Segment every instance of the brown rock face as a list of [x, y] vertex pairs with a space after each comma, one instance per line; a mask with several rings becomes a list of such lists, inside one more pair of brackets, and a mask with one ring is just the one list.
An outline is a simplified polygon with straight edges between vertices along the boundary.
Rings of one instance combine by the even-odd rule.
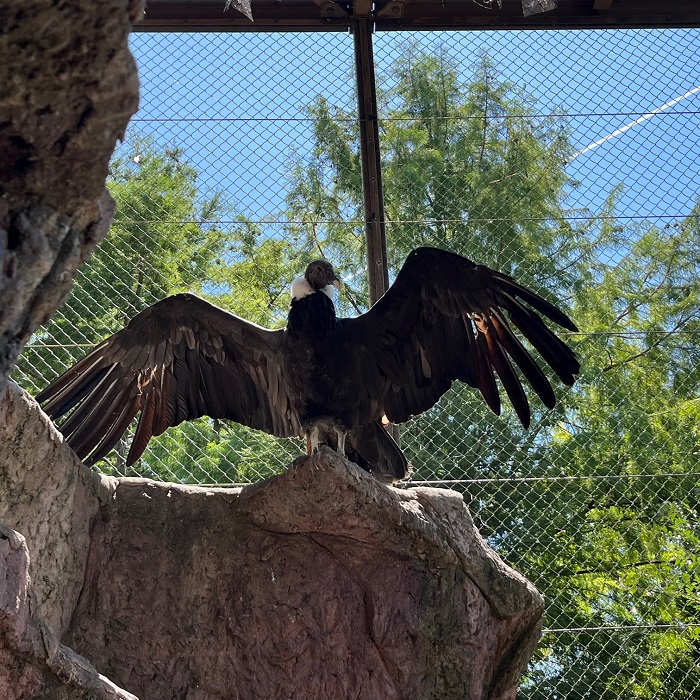
[[[261, 698], [319, 698], [504, 700], [514, 698], [518, 679], [538, 639], [542, 599], [529, 582], [507, 567], [481, 539], [459, 494], [444, 489], [389, 489], [331, 451], [300, 460], [284, 474], [244, 489], [212, 489], [94, 476], [80, 464], [31, 399], [11, 385], [0, 412], [0, 521], [27, 535], [40, 613], [55, 625], [62, 642], [83, 656], [113, 682], [144, 700], [257, 700]], [[23, 457], [44, 440], [44, 460], [29, 467]]]
[[50, 700], [139, 700], [99, 674], [89, 662], [58, 642], [53, 633], [37, 614], [36, 603], [28, 572], [29, 562], [28, 552], [23, 536], [0, 524], [0, 623], [0, 696], [5, 700], [25, 700], [31, 698], [40, 698]]
[[135, 64], [128, 50], [127, 39], [132, 21], [141, 14], [141, 0], [68, 0], [64, 2], [5, 0], [0, 7], [0, 391], [7, 373], [33, 331], [50, 316], [70, 291], [74, 272], [106, 234], [112, 217], [113, 203], [104, 187], [109, 159], [138, 103], [138, 83]]
[[0, 397], [5, 398], [0, 409], [0, 521], [7, 523], [20, 522], [31, 542], [35, 587], [29, 577], [30, 555], [23, 536], [0, 524], [0, 697], [4, 700], [46, 699], [55, 700], [136, 700], [100, 675], [90, 663], [59, 643], [52, 629], [60, 632], [66, 627], [82, 585], [90, 522], [98, 508], [103, 481], [83, 468], [63, 450], [57, 464], [58, 436], [14, 385], [7, 394], [7, 374], [33, 331], [53, 314], [71, 289], [74, 272], [109, 230], [114, 206], [104, 187], [109, 159], [139, 101], [136, 68], [126, 46], [130, 25], [141, 13], [140, 0], [40, 0], [30, 3], [17, 0], [0, 2]]

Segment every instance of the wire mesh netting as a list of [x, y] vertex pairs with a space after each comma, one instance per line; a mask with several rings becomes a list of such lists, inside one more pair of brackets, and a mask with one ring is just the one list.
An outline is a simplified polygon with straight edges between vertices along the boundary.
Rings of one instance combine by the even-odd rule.
[[[548, 412], [532, 398], [533, 422], [526, 432], [509, 409], [494, 417], [471, 388], [456, 385], [432, 409], [401, 428], [402, 445], [414, 468], [412, 481], [463, 491], [482, 533], [507, 561], [530, 578], [547, 597], [546, 632], [520, 691], [525, 698], [693, 698], [700, 695], [699, 397], [700, 225], [699, 218], [700, 30], [558, 31], [380, 33], [375, 40], [389, 261], [393, 276], [410, 250], [419, 245], [442, 246], [513, 275], [570, 311], [581, 331], [567, 336], [582, 360], [582, 375], [573, 390], [558, 390], [559, 406]], [[15, 376], [33, 393], [140, 310], [171, 293], [190, 290], [264, 326], [284, 325], [291, 283], [310, 259], [322, 256], [332, 261], [347, 283], [337, 305], [344, 316], [367, 309], [362, 191], [351, 36], [338, 33], [169, 34], [135, 34], [131, 42], [141, 70], [142, 105], [112, 163], [109, 187], [119, 206], [111, 234], [79, 274], [70, 300], [26, 349]], [[303, 446], [220, 421], [202, 420], [178, 426], [154, 441], [134, 468], [124, 467], [128, 438], [97, 467], [106, 472], [194, 483], [248, 483], [284, 469]]]

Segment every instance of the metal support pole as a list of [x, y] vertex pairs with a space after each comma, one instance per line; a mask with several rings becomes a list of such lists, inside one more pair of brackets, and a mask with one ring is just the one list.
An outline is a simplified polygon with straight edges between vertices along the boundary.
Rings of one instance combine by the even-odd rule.
[[[355, 51], [355, 60], [358, 94], [358, 115], [360, 130], [366, 233], [366, 242], [370, 305], [374, 304], [388, 289], [388, 267], [380, 156], [376, 93], [372, 41], [372, 17], [354, 14], [352, 22]], [[355, 1], [355, 11], [366, 11], [371, 5], [360, 0]]]
[[[372, 40], [372, 30], [371, 3], [366, 0], [355, 0], [352, 24], [354, 36], [355, 57], [358, 97], [358, 115], [360, 135], [365, 216], [367, 262], [370, 306], [382, 297], [389, 287], [388, 264], [379, 139], [378, 116]], [[399, 425], [388, 425], [387, 430], [400, 445]]]

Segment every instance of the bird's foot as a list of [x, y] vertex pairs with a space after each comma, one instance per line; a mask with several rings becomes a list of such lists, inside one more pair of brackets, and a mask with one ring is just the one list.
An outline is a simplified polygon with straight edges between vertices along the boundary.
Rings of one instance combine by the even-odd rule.
[[308, 434], [307, 439], [307, 454], [311, 455], [315, 454], [319, 452], [320, 444], [320, 432], [318, 426], [313, 426]]
[[292, 467], [296, 467], [301, 465], [302, 463], [308, 459], [309, 455], [305, 455], [301, 455], [294, 459], [292, 463]]
[[345, 443], [347, 432], [336, 428], [337, 440], [337, 447], [336, 452], [342, 457], [346, 457], [345, 450]]

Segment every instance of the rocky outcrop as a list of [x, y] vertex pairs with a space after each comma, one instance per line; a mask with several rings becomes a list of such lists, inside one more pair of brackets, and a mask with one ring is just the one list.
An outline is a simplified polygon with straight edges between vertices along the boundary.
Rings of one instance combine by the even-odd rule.
[[[114, 683], [144, 700], [297, 698], [514, 699], [518, 679], [538, 639], [542, 600], [531, 584], [506, 566], [480, 537], [459, 494], [445, 489], [397, 489], [383, 485], [331, 451], [299, 460], [286, 473], [242, 489], [205, 488], [99, 476], [83, 467], [32, 400], [11, 384], [0, 410], [0, 521], [27, 535], [39, 612], [65, 645], [84, 657]], [[37, 462], [27, 462], [40, 442], [44, 447]]]
[[35, 600], [28, 571], [29, 557], [25, 541], [20, 534], [0, 525], [0, 629], [0, 696], [5, 700], [25, 700], [29, 698], [44, 698], [52, 700], [137, 700], [133, 695], [119, 688], [106, 678], [100, 675], [87, 660], [59, 643], [51, 630], [37, 613]]
[[0, 4], [0, 396], [5, 399], [0, 410], [0, 432], [3, 436], [0, 481], [0, 522], [21, 522], [30, 537], [34, 575], [34, 588], [29, 576], [30, 554], [23, 536], [0, 524], [0, 697], [4, 700], [43, 698], [54, 700], [133, 700], [133, 696], [102, 677], [88, 661], [59, 643], [56, 635], [66, 628], [83, 581], [89, 524], [100, 503], [96, 498], [102, 483], [63, 451], [61, 467], [54, 474], [57, 432], [50, 435], [48, 424], [14, 386], [7, 392], [7, 375], [30, 335], [56, 310], [71, 289], [74, 272], [107, 233], [113, 215], [113, 202], [104, 188], [109, 159], [139, 101], [136, 68], [126, 43], [131, 24], [142, 14], [141, 0], [70, 0], [66, 2], [9, 0]]
[[112, 220], [113, 203], [105, 188], [109, 158], [138, 104], [138, 83], [136, 67], [126, 44], [131, 25], [142, 13], [142, 0], [70, 0], [66, 2], [8, 0], [0, 4], [0, 208], [0, 390], [21, 349], [36, 328], [50, 317], [70, 291], [75, 271], [105, 235]]

